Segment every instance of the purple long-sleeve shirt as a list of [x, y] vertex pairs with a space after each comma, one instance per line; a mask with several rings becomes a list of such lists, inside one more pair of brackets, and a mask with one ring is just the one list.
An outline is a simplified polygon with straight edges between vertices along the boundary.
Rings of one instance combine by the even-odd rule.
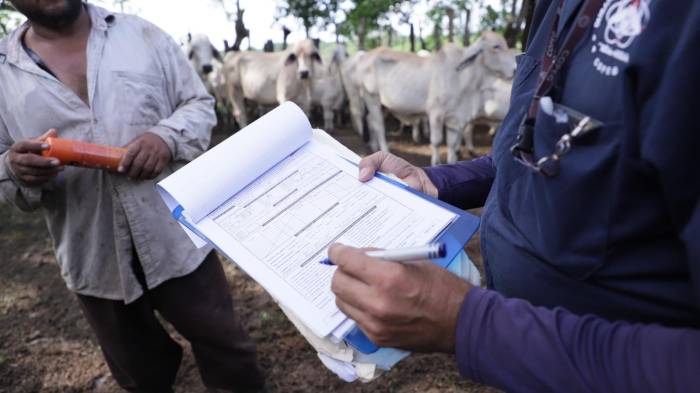
[[[491, 157], [426, 169], [438, 189], [440, 199], [464, 208], [482, 207], [481, 247], [489, 289], [473, 288], [465, 298], [458, 318], [456, 352], [462, 376], [513, 392], [591, 392], [700, 391], [700, 165], [697, 160], [700, 149], [700, 129], [695, 108], [700, 100], [700, 59], [697, 55], [697, 44], [700, 40], [700, 2], [689, 0], [670, 2], [606, 1], [592, 29], [567, 62], [551, 93], [553, 100], [599, 120], [604, 125], [584, 138], [573, 142], [570, 151], [561, 158], [559, 175], [547, 178], [514, 161], [509, 150], [516, 141], [518, 127], [534, 92], [540, 63], [558, 5], [557, 0], [539, 0], [527, 52], [519, 59], [511, 100], [511, 109], [498, 132]], [[539, 113], [534, 133], [534, 156], [538, 159], [552, 153], [557, 140], [571, 129]], [[560, 23], [560, 36], [565, 37], [583, 0], [566, 0]], [[613, 34], [620, 18], [642, 27], [624, 38]]]

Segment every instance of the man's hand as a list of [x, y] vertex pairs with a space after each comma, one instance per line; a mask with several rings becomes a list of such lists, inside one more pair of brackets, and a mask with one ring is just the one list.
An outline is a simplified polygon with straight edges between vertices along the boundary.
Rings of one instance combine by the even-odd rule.
[[40, 153], [50, 147], [45, 142], [46, 138], [56, 136], [56, 129], [51, 129], [38, 138], [34, 139], [19, 141], [13, 144], [9, 153], [9, 161], [13, 174], [24, 183], [31, 186], [39, 186], [53, 179], [64, 167], [60, 165], [60, 161], [55, 158], [43, 157]]
[[329, 249], [329, 258], [338, 267], [332, 281], [332, 290], [336, 295], [336, 305], [349, 317], [356, 321], [368, 337], [379, 346], [394, 347], [425, 352], [431, 351], [454, 352], [456, 336], [455, 330], [460, 307], [466, 294], [471, 287], [467, 282], [434, 264], [428, 261], [413, 263], [399, 263], [380, 260], [366, 256], [364, 250], [338, 244], [334, 244]]
[[412, 165], [405, 160], [392, 154], [385, 152], [377, 152], [361, 160], [359, 166], [360, 170], [359, 175], [359, 180], [364, 182], [372, 179], [376, 171], [379, 171], [395, 175], [415, 190], [434, 197], [438, 198], [438, 190], [422, 168]]
[[135, 179], [152, 179], [156, 177], [160, 174], [171, 159], [171, 153], [166, 143], [158, 135], [147, 132], [133, 140], [125, 146], [128, 150], [121, 162], [117, 171], [125, 174], [129, 177]]

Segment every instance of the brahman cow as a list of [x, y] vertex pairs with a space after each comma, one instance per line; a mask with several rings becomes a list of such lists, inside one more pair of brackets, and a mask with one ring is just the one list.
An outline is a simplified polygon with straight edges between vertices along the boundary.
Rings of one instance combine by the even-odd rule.
[[464, 129], [474, 118], [474, 114], [479, 112], [481, 96], [480, 89], [497, 78], [511, 80], [515, 70], [515, 58], [501, 35], [487, 31], [472, 45], [465, 49], [448, 43], [435, 55], [425, 58], [412, 53], [400, 52], [385, 48], [375, 49], [362, 58], [358, 65], [358, 74], [362, 75], [361, 94], [368, 112], [368, 120], [373, 142], [371, 148], [387, 151], [386, 136], [382, 112], [382, 105], [405, 122], [412, 123], [424, 116], [429, 118], [432, 154], [431, 163], [436, 164], [440, 163], [439, 147], [443, 139], [443, 130], [447, 128], [448, 162], [457, 162], [457, 153]]
[[365, 131], [364, 126], [365, 107], [362, 99], [360, 90], [362, 82], [362, 76], [358, 72], [357, 65], [366, 54], [364, 51], [358, 51], [342, 63], [341, 68], [341, 77], [343, 86], [347, 95], [352, 125], [355, 130], [360, 136], [364, 136]]
[[203, 34], [188, 34], [188, 41], [184, 44], [183, 48], [193, 67], [203, 81], [206, 81], [206, 76], [213, 71], [215, 61], [221, 62], [222, 60], [220, 53], [212, 44], [209, 38]]
[[479, 92], [480, 96], [477, 112], [473, 116], [473, 120], [464, 128], [464, 138], [466, 147], [470, 154], [474, 155], [473, 130], [475, 125], [487, 125], [489, 128], [489, 135], [495, 135], [496, 129], [505, 117], [510, 105], [510, 95], [513, 81], [496, 78], [483, 86]]
[[334, 131], [334, 117], [336, 112], [341, 110], [345, 102], [345, 92], [343, 86], [341, 75], [341, 67], [348, 57], [347, 51], [344, 45], [337, 45], [333, 52], [332, 57], [325, 67], [321, 68], [312, 81], [312, 104], [321, 107], [323, 111], [324, 125], [324, 129], [329, 132]]
[[289, 100], [298, 104], [308, 114], [311, 102], [311, 81], [315, 76], [316, 70], [322, 61], [318, 51], [311, 40], [306, 39], [297, 43], [292, 47], [284, 51], [270, 53], [246, 51], [242, 52], [228, 52], [224, 59], [224, 73], [229, 101], [232, 105], [234, 116], [240, 127], [245, 127], [248, 123], [245, 100], [249, 100], [260, 105], [277, 105]]

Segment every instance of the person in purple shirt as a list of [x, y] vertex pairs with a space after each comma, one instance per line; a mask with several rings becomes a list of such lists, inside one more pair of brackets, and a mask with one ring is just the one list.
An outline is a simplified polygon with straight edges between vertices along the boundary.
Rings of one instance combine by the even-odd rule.
[[467, 162], [421, 169], [388, 153], [376, 153], [361, 161], [360, 180], [369, 180], [377, 170], [395, 174], [416, 189], [463, 208], [483, 207], [480, 239], [489, 290], [474, 287], [429, 262], [407, 263], [379, 262], [350, 247], [334, 244], [328, 254], [338, 267], [332, 283], [338, 305], [376, 344], [420, 351], [454, 352], [462, 376], [512, 392], [589, 392], [700, 391], [700, 122], [697, 107], [700, 97], [700, 2], [689, 0], [666, 2], [655, 0], [539, 0], [526, 53], [520, 56], [511, 98], [511, 108], [494, 141], [492, 155]]

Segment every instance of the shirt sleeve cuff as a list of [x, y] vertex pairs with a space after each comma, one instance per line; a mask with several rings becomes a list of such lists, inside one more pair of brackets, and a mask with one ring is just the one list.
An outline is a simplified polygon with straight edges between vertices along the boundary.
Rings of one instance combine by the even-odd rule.
[[150, 129], [149, 132], [150, 132], [160, 137], [166, 144], [170, 150], [172, 159], [175, 160], [177, 156], [177, 148], [176, 137], [177, 131], [169, 127], [159, 124]]
[[480, 381], [480, 374], [477, 362], [477, 356], [480, 350], [479, 343], [483, 341], [482, 334], [488, 333], [480, 331], [487, 315], [489, 300], [493, 294], [489, 290], [478, 287], [472, 287], [465, 297], [459, 312], [456, 328], [456, 337], [455, 350], [459, 372], [464, 377], [474, 381]]
[[30, 210], [36, 207], [40, 204], [42, 193], [41, 187], [31, 186], [24, 183], [13, 171], [9, 159], [9, 150], [1, 154], [0, 177], [0, 182], [9, 180], [13, 184], [16, 189], [12, 198], [15, 204], [23, 210]]
[[423, 168], [425, 172], [431, 181], [438, 191], [438, 198], [440, 198], [440, 195], [443, 194], [447, 186], [446, 177], [441, 174], [442, 170], [441, 170], [440, 166], [433, 166], [429, 167], [425, 167]]

